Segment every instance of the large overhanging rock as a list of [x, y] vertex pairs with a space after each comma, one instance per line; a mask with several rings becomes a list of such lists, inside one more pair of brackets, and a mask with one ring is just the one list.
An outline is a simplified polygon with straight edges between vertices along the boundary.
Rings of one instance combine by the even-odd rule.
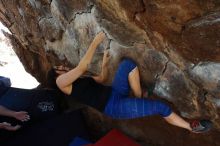
[[[182, 0], [176, 1], [142, 0], [38, 0], [0, 0], [0, 19], [10, 30], [11, 34], [5, 33], [10, 39], [13, 45], [15, 51], [28, 72], [32, 74], [41, 84], [46, 85], [47, 81], [46, 75], [48, 70], [54, 65], [64, 64], [70, 67], [76, 66], [86, 51], [95, 34], [102, 30], [106, 33], [107, 39], [100, 45], [89, 69], [89, 73], [96, 74], [99, 72], [104, 49], [109, 49], [111, 57], [109, 65], [109, 77], [108, 84], [110, 84], [113, 78], [118, 65], [122, 57], [129, 57], [136, 61], [140, 69], [142, 82], [143, 86], [156, 85], [154, 91], [155, 95], [168, 101], [180, 114], [186, 118], [210, 118], [214, 123], [215, 129], [220, 130], [220, 101], [219, 97], [220, 93], [219, 89], [220, 71], [220, 53], [219, 49], [220, 45], [220, 3], [218, 0], [208, 1], [202, 1], [194, 0], [188, 1]], [[142, 130], [138, 125], [128, 130], [130, 126], [127, 121], [119, 124], [124, 130], [127, 126], [127, 133], [135, 137], [144, 133], [149, 136], [146, 131], [147, 125]], [[215, 133], [207, 138], [207, 141], [201, 144], [205, 145], [209, 142], [217, 141], [211, 145], [220, 145], [218, 140], [215, 139]], [[156, 136], [148, 139], [158, 145]], [[169, 145], [178, 145], [178, 143], [165, 141]], [[133, 131], [137, 135], [132, 135]], [[171, 131], [176, 129], [170, 128]]]

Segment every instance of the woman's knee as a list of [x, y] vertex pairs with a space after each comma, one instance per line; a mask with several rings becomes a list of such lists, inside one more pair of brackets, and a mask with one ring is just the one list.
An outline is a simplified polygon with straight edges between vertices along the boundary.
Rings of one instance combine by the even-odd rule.
[[157, 105], [158, 103], [157, 107], [159, 114], [163, 117], [168, 117], [172, 112], [172, 110], [168, 104], [167, 106], [167, 104], [160, 101], [157, 101]]
[[132, 59], [126, 58], [125, 60], [124, 58], [120, 64], [120, 67], [125, 69], [129, 71], [129, 72], [133, 70], [137, 65], [136, 64]]

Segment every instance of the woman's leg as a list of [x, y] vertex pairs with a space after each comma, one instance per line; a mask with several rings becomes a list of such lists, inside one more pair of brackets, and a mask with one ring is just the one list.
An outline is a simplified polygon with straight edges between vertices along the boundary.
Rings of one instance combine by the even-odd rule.
[[171, 108], [165, 104], [158, 100], [148, 99], [132, 98], [126, 97], [122, 97], [118, 94], [113, 94], [114, 98], [114, 100], [112, 106], [112, 114], [111, 112], [110, 116], [117, 119], [130, 119], [143, 117], [155, 115], [160, 115], [163, 117], [168, 117], [172, 112]]
[[162, 102], [158, 100], [152, 99], [128, 98], [130, 97], [124, 98], [119, 96], [121, 95], [118, 94], [113, 94], [114, 98], [114, 100], [112, 104], [111, 111], [108, 115], [115, 119], [131, 119], [149, 116], [155, 115], [159, 115], [163, 117], [168, 123], [179, 127], [184, 128], [191, 131], [191, 128], [189, 123], [172, 111], [170, 107]]
[[[137, 67], [133, 70], [133, 71], [129, 73], [129, 84], [136, 97], [141, 97], [136, 95], [142, 95], [140, 94], [141, 92], [140, 79], [139, 75], [139, 71]], [[172, 112], [169, 116], [163, 118], [168, 122], [168, 123], [173, 125], [187, 129], [191, 131], [192, 130], [189, 123], [182, 118], [178, 115], [176, 113]], [[157, 112], [156, 114], [158, 114]]]
[[[112, 93], [107, 105], [106, 105], [105, 109], [105, 113], [110, 116], [114, 115], [115, 114], [117, 114], [117, 109], [115, 109], [115, 105], [118, 105], [121, 98], [125, 98], [128, 97], [130, 89], [129, 82], [129, 81], [128, 77], [130, 72], [135, 69], [136, 65], [132, 60], [128, 59], [124, 59], [120, 64], [117, 71], [116, 72], [112, 85]], [[115, 115], [116, 116], [118, 115]]]
[[128, 78], [129, 80], [129, 84], [131, 88], [131, 89], [133, 92], [135, 97], [141, 98], [142, 96], [142, 91], [140, 83], [140, 78], [139, 71], [138, 67], [135, 67], [129, 74]]
[[[134, 75], [136, 74], [136, 70], [135, 72], [137, 66], [136, 65], [131, 59], [124, 59], [120, 64], [114, 78], [112, 85], [113, 90], [117, 91], [120, 94], [124, 96], [128, 96], [130, 91], [131, 87], [129, 84], [130, 80], [137, 78], [136, 77], [135, 75], [135, 77], [130, 75], [130, 74]], [[131, 76], [131, 79], [130, 78], [129, 76]], [[134, 71], [133, 73], [131, 72]]]
[[113, 82], [113, 90], [111, 98], [106, 108], [106, 111], [108, 115], [114, 118], [121, 119], [128, 119], [142, 117], [159, 114], [160, 115], [169, 123], [176, 126], [191, 130], [190, 125], [190, 124], [183, 119], [172, 111], [170, 107], [158, 100], [147, 99], [129, 98], [128, 99], [128, 95], [130, 88], [131, 88], [135, 95], [141, 95], [140, 79], [139, 75], [139, 71], [134, 62], [128, 59], [125, 59], [120, 65], [118, 70], [116, 73], [115, 78]]
[[188, 129], [190, 132], [192, 130], [189, 123], [182, 118], [178, 115], [176, 113], [172, 112], [169, 116], [163, 118], [168, 122], [168, 123], [182, 128]]
[[57, 85], [60, 89], [62, 91], [66, 94], [71, 94], [72, 90], [72, 83], [82, 75], [88, 68], [88, 66], [91, 62], [96, 49], [100, 43], [104, 40], [105, 36], [106, 35], [102, 32], [96, 36], [90, 45], [86, 53], [80, 61], [77, 67], [76, 67], [68, 72], [63, 74], [59, 76], [56, 80]]

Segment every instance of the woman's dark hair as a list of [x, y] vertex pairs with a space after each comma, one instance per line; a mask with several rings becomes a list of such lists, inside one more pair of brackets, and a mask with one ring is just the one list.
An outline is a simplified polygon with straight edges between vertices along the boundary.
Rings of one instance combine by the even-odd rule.
[[57, 89], [58, 88], [56, 83], [56, 79], [58, 76], [58, 75], [55, 70], [55, 69], [52, 68], [48, 71], [47, 76], [47, 86], [50, 88]]

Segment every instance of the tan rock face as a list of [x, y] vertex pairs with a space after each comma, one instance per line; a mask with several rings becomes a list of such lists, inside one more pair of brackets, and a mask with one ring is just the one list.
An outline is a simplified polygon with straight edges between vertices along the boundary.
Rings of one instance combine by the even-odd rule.
[[[219, 65], [220, 57], [220, 4], [219, 0], [184, 0], [172, 1], [150, 0], [43, 0], [39, 1], [31, 0], [16, 0], [18, 1], [0, 0], [0, 20], [8, 27], [12, 34], [6, 34], [11, 40], [15, 51], [24, 65], [26, 70], [32, 74], [41, 84], [46, 84], [46, 73], [53, 65], [64, 64], [70, 67], [76, 66], [86, 51], [95, 34], [102, 30], [107, 34], [107, 38], [99, 47], [88, 72], [95, 74], [99, 72], [103, 52], [105, 48], [109, 48], [111, 57], [109, 68], [109, 77], [108, 84], [110, 84], [114, 76], [115, 71], [119, 62], [122, 57], [129, 57], [136, 61], [141, 72], [142, 85], [147, 86], [151, 84], [156, 84], [154, 91], [158, 98], [162, 98], [170, 102], [177, 111], [183, 116], [187, 118], [210, 118], [214, 123], [215, 129], [220, 130], [220, 103], [219, 99], [220, 91], [220, 63]], [[157, 138], [153, 136], [147, 140], [145, 134], [149, 136], [147, 129], [148, 126], [139, 127], [136, 123], [146, 121], [141, 119], [134, 122], [121, 122], [119, 127], [129, 134], [138, 139], [140, 136], [143, 143], [148, 144], [152, 141], [153, 144], [163, 145], [163, 143], [157, 143]], [[212, 132], [201, 144], [220, 145], [218, 140], [215, 139], [216, 133]], [[196, 139], [193, 135], [188, 135], [182, 131], [180, 131], [188, 141]], [[171, 133], [179, 130], [174, 128], [169, 129], [163, 128], [165, 134], [167, 129], [174, 138], [176, 138]], [[168, 141], [164, 140], [167, 145], [178, 145], [178, 143]], [[156, 124], [158, 129], [154, 129], [160, 131], [161, 127]], [[132, 135], [132, 131], [137, 134]], [[129, 131], [129, 127], [133, 127]]]

